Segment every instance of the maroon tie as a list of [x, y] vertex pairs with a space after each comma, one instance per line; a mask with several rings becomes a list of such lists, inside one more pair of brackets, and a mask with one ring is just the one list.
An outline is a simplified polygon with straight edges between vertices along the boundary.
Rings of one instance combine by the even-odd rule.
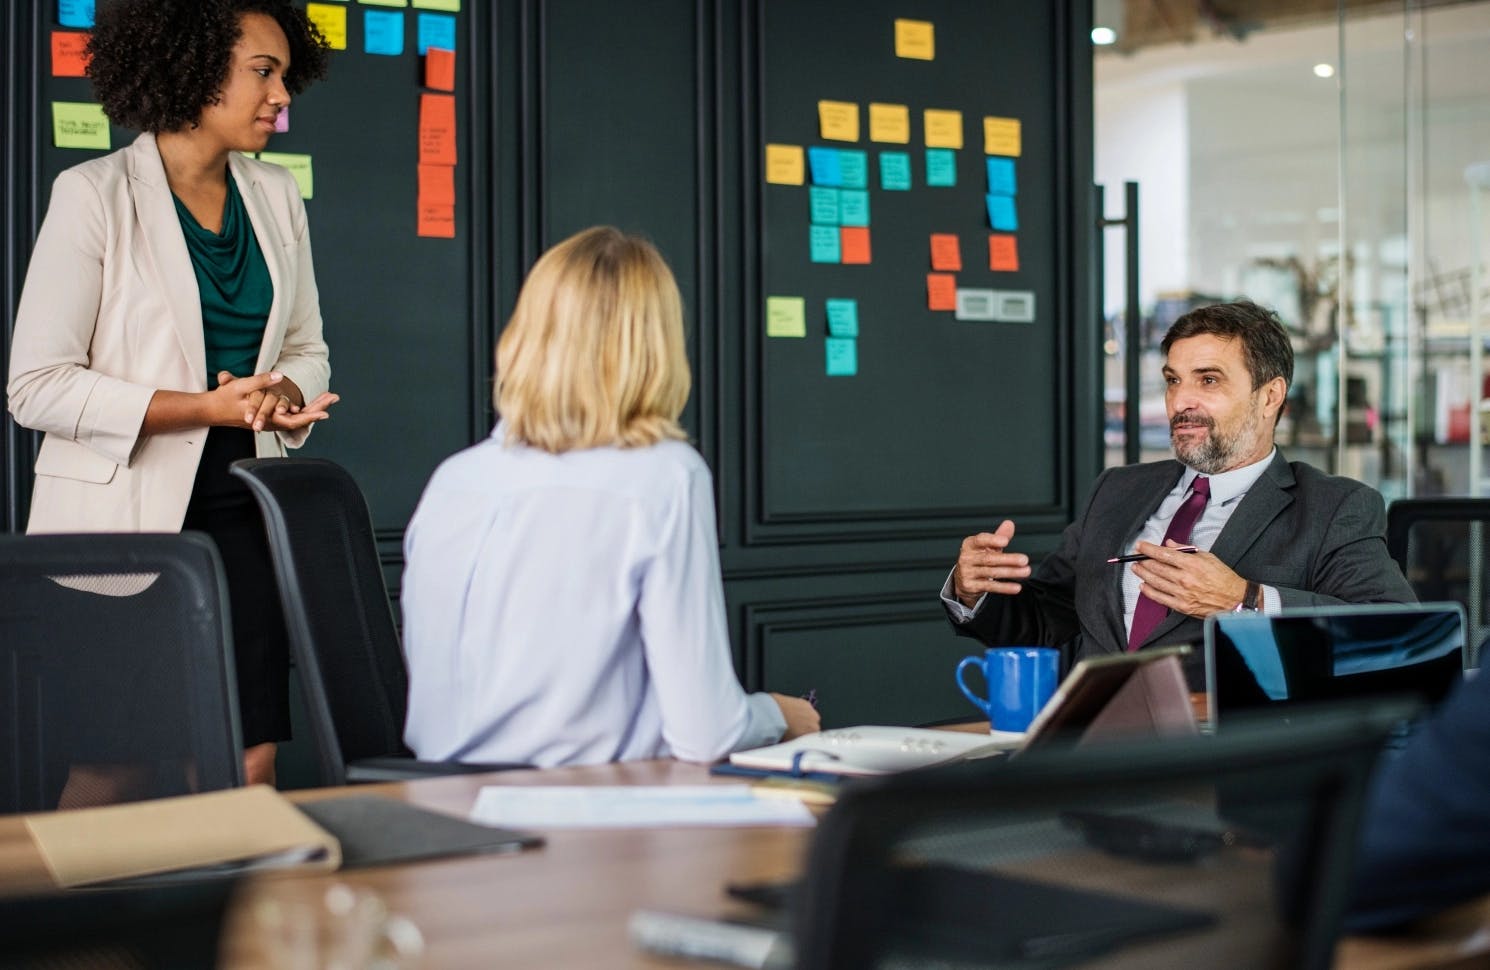
[[[1204, 476], [1197, 476], [1192, 484], [1190, 493], [1175, 514], [1164, 537], [1164, 543], [1173, 540], [1182, 545], [1188, 543], [1194, 525], [1207, 503], [1210, 494], [1209, 479]], [[1149, 598], [1140, 591], [1131, 625], [1128, 643], [1129, 652], [1138, 649], [1166, 615], [1168, 609]]]

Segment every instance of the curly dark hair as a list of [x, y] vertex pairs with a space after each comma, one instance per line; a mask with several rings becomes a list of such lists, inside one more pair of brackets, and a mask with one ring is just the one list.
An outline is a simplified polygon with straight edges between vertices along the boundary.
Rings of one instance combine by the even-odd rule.
[[326, 74], [328, 55], [325, 37], [290, 0], [98, 0], [96, 22], [87, 48], [91, 57], [87, 72], [106, 115], [116, 124], [153, 133], [177, 131], [196, 122], [204, 109], [215, 101], [229, 72], [231, 52], [241, 36], [240, 16], [260, 12], [276, 20], [288, 40], [290, 63], [283, 82], [292, 96]]

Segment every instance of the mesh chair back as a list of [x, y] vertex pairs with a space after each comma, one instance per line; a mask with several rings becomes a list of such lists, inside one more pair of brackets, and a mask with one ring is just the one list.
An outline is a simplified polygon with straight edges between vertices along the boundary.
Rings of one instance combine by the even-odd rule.
[[347, 762], [366, 758], [410, 755], [402, 740], [407, 698], [407, 676], [366, 502], [352, 477], [336, 463], [319, 459], [248, 459], [235, 462], [231, 472], [246, 482], [263, 512], [293, 653], [301, 675], [322, 785], [345, 784]]
[[208, 537], [185, 532], [180, 535], [147, 534], [0, 536], [0, 812], [36, 811], [125, 801], [241, 786], [241, 749], [225, 588], [218, 553]]
[[1461, 603], [1466, 613], [1466, 667], [1479, 667], [1479, 650], [1490, 630], [1490, 557], [1486, 557], [1490, 531], [1490, 498], [1412, 498], [1393, 501], [1388, 508], [1387, 547], [1421, 601], [1449, 601]]
[[818, 826], [792, 920], [798, 970], [908, 966], [989, 967], [1149, 967], [1328, 968], [1343, 908], [1365, 782], [1384, 736], [1413, 710], [1412, 704], [1390, 704], [1293, 720], [1291, 725], [1232, 726], [1222, 735], [1029, 752], [1008, 764], [977, 763], [897, 776], [847, 791]]

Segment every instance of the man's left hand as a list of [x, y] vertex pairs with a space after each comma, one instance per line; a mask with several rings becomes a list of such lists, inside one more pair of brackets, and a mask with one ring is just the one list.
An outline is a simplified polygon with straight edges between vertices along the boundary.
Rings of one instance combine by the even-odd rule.
[[1245, 595], [1246, 582], [1223, 562], [1206, 550], [1189, 553], [1178, 552], [1179, 545], [1171, 541], [1166, 547], [1144, 542], [1138, 542], [1134, 550], [1150, 558], [1134, 564], [1134, 573], [1142, 581], [1142, 593], [1159, 604], [1181, 613], [1199, 618], [1234, 609]]

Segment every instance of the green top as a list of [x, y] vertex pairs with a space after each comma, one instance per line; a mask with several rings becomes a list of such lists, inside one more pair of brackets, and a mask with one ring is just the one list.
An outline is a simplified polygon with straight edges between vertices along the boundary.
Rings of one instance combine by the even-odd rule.
[[239, 378], [253, 375], [274, 295], [268, 269], [234, 179], [229, 172], [221, 234], [203, 228], [178, 197], [173, 197], [197, 281], [202, 311], [209, 390], [217, 386], [216, 374], [224, 369]]

